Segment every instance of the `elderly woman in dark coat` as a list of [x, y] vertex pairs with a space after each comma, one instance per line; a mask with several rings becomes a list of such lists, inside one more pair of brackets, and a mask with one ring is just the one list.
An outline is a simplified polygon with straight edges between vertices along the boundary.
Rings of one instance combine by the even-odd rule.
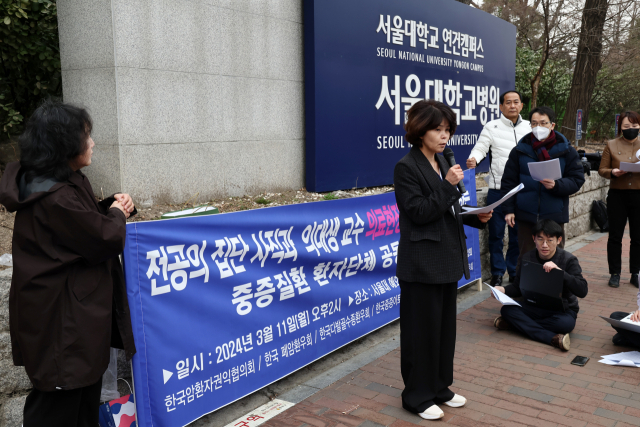
[[85, 110], [65, 104], [49, 101], [38, 108], [30, 119], [20, 140], [21, 161], [8, 165], [0, 183], [0, 202], [11, 212], [16, 212], [13, 240], [14, 269], [10, 294], [10, 331], [14, 364], [24, 366], [34, 388], [26, 399], [24, 411], [24, 427], [80, 427], [97, 425], [102, 376], [109, 364], [109, 346], [125, 349], [127, 358], [131, 358], [135, 352], [122, 268], [118, 258], [124, 247], [126, 218], [136, 213], [131, 197], [119, 193], [98, 203], [87, 177], [79, 170], [90, 164], [94, 143], [91, 137], [92, 121]]

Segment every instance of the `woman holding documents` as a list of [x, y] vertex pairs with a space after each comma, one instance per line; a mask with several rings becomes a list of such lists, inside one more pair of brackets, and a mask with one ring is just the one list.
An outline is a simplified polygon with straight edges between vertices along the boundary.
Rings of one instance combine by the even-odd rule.
[[611, 180], [610, 187], [607, 198], [607, 209], [609, 224], [609, 234], [607, 246], [607, 251], [610, 279], [608, 285], [617, 288], [620, 283], [622, 247], [622, 240], [627, 221], [629, 221], [629, 230], [631, 239], [629, 261], [630, 283], [636, 287], [639, 285], [638, 276], [640, 269], [640, 173], [621, 170], [621, 163], [638, 163], [638, 150], [640, 150], [640, 139], [638, 135], [640, 128], [640, 115], [635, 112], [628, 111], [620, 115], [618, 127], [618, 138], [608, 141], [603, 153], [598, 173], [603, 177]]
[[409, 153], [398, 162], [394, 171], [395, 194], [400, 214], [400, 239], [398, 251], [397, 272], [401, 290], [400, 320], [401, 334], [401, 371], [405, 387], [402, 396], [403, 407], [425, 419], [439, 419], [445, 415], [436, 404], [444, 404], [451, 407], [462, 407], [467, 400], [448, 389], [453, 381], [453, 365], [456, 331], [456, 307], [457, 285], [463, 274], [469, 279], [469, 271], [463, 223], [478, 228], [483, 228], [491, 216], [491, 212], [475, 215], [462, 215], [459, 201], [461, 194], [456, 187], [464, 175], [459, 165], [450, 167], [443, 157], [437, 154], [442, 153], [456, 128], [456, 115], [449, 107], [439, 101], [418, 101], [407, 113], [406, 139], [413, 145]]
[[135, 350], [122, 268], [118, 257], [124, 248], [126, 233], [126, 219], [136, 212], [130, 196], [119, 193], [98, 203], [87, 178], [79, 169], [91, 164], [93, 141], [91, 137], [92, 122], [86, 110], [66, 104], [48, 101], [39, 107], [29, 120], [19, 142], [21, 155], [20, 162], [8, 163], [0, 184], [0, 202], [11, 212], [16, 212], [12, 246], [14, 267], [9, 299], [9, 312], [11, 345], [14, 365], [24, 367], [34, 387], [26, 399], [24, 409], [24, 427], [85, 427], [97, 425], [102, 376], [110, 362], [110, 347], [124, 348], [127, 359], [131, 359]]
[[501, 183], [501, 189], [503, 196], [521, 183], [525, 186], [516, 196], [509, 199], [502, 205], [507, 224], [511, 227], [518, 226], [518, 239], [520, 251], [519, 265], [524, 254], [535, 248], [531, 235], [536, 223], [543, 219], [550, 219], [561, 225], [564, 233], [564, 224], [569, 223], [569, 196], [579, 191], [585, 181], [582, 164], [577, 152], [563, 135], [555, 130], [555, 113], [550, 107], [537, 107], [532, 109], [529, 116], [532, 132], [524, 136], [511, 152], [507, 161]]

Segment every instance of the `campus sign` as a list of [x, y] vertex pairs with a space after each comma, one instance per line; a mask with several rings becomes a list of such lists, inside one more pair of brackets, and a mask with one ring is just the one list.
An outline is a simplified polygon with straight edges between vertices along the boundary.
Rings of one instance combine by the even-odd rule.
[[[464, 163], [475, 143], [485, 123], [499, 117], [499, 94], [515, 87], [515, 27], [499, 18], [453, 0], [311, 0], [305, 2], [305, 12], [306, 186], [311, 192], [393, 184], [393, 165], [411, 149], [404, 137], [405, 114], [412, 105], [423, 99], [434, 99], [448, 104], [457, 114], [458, 128], [450, 143], [459, 163]], [[488, 161], [479, 166], [478, 171], [488, 171]]]
[[[400, 301], [399, 282], [395, 275], [399, 235], [399, 215], [394, 192], [381, 195], [285, 206], [233, 213], [127, 224], [127, 236], [124, 259], [128, 298], [137, 352], [132, 360], [137, 420], [139, 427], [181, 427], [294, 372], [302, 367], [398, 318]], [[481, 278], [478, 230], [465, 227], [471, 281]], [[467, 170], [464, 183], [469, 191], [459, 202], [474, 205], [476, 200], [474, 170]]]

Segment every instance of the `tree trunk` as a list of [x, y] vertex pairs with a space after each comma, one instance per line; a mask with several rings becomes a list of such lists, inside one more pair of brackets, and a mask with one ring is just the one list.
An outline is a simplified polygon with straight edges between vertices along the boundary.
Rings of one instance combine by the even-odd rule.
[[[581, 30], [575, 66], [570, 93], [567, 103], [562, 129], [557, 129], [571, 141], [575, 139], [576, 118], [577, 110], [582, 108], [582, 128], [586, 133], [591, 101], [598, 73], [602, 66], [602, 39], [604, 26], [609, 5], [609, 0], [586, 0], [583, 12]], [[582, 135], [585, 140], [587, 135]]]
[[536, 73], [530, 82], [532, 91], [531, 104], [530, 108], [532, 109], [537, 106], [537, 98], [543, 71], [549, 56], [550, 48], [549, 12], [550, 6], [550, 0], [547, 0], [542, 3], [544, 13], [543, 32], [543, 49], [539, 67]]

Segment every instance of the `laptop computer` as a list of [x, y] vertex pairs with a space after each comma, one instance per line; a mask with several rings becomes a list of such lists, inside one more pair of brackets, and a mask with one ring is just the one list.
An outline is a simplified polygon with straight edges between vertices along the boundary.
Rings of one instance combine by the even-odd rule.
[[543, 265], [534, 262], [526, 261], [522, 261], [520, 273], [520, 289], [525, 302], [529, 305], [549, 310], [565, 312], [565, 308], [562, 299], [564, 272], [555, 268], [548, 273], [544, 271]]
[[636, 323], [628, 322], [626, 322], [622, 320], [617, 320], [602, 316], [599, 316], [602, 318], [610, 324], [615, 327], [619, 328], [624, 329], [638, 333], [640, 333], [640, 324]]

